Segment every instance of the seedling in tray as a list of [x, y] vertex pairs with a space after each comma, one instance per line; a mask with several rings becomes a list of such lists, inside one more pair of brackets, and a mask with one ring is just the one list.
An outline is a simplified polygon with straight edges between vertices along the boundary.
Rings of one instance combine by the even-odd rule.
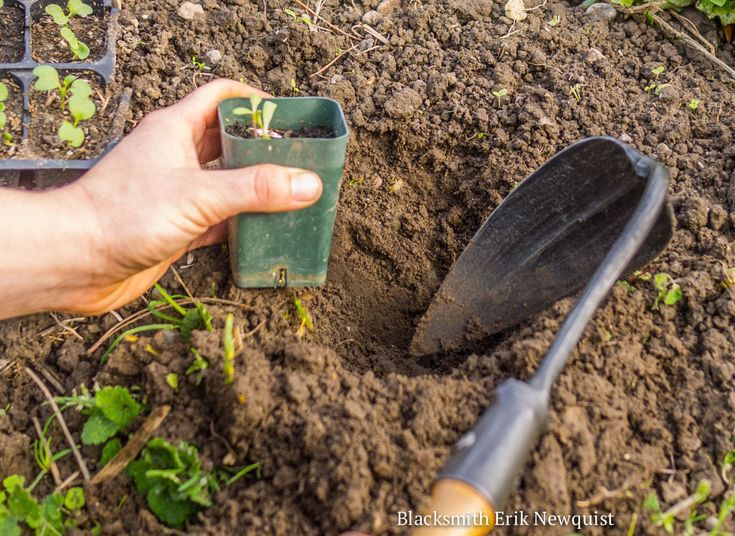
[[[9, 93], [7, 85], [0, 81], [0, 130], [2, 142], [6, 145], [12, 145], [12, 138], [10, 134], [6, 129], [7, 117], [5, 111], [6, 106], [4, 102], [8, 99]], [[2, 7], [2, 0], [0, 0], [0, 7]]]
[[58, 131], [58, 137], [69, 145], [76, 148], [84, 143], [85, 135], [79, 123], [87, 120], [94, 116], [96, 109], [95, 103], [91, 100], [92, 90], [88, 82], [73, 75], [68, 75], [61, 81], [57, 70], [50, 66], [45, 65], [34, 68], [33, 72], [37, 79], [33, 87], [39, 91], [48, 91], [58, 90], [60, 96], [62, 113], [68, 109], [74, 121], [64, 120]]
[[75, 16], [86, 17], [94, 12], [92, 7], [86, 4], [81, 0], [69, 0], [67, 4], [68, 13], [66, 13], [62, 7], [56, 4], [50, 4], [45, 8], [45, 12], [52, 17], [55, 23], [60, 26], [60, 34], [68, 44], [72, 52], [77, 59], [84, 60], [89, 56], [90, 51], [87, 45], [79, 40], [74, 33], [68, 26], [69, 21]]
[[275, 103], [269, 101], [263, 102], [262, 109], [258, 109], [262, 101], [262, 97], [254, 95], [250, 97], [250, 108], [246, 107], [239, 107], [234, 109], [232, 114], [241, 116], [250, 115], [253, 134], [253, 137], [267, 139], [271, 139], [269, 127], [277, 106]]

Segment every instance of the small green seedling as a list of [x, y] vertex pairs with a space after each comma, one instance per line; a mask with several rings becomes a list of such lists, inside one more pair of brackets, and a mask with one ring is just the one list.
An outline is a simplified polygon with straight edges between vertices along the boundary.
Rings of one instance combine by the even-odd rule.
[[48, 435], [48, 429], [52, 421], [50, 418], [41, 430], [39, 435], [39, 439], [33, 443], [34, 459], [40, 471], [33, 483], [29, 486], [29, 490], [33, 490], [46, 474], [50, 471], [53, 464], [67, 456], [71, 452], [70, 448], [62, 450], [57, 453], [53, 453], [51, 447], [51, 439]]
[[550, 27], [554, 27], [558, 25], [561, 21], [561, 19], [559, 15], [554, 15], [547, 23]]
[[575, 84], [569, 87], [569, 95], [573, 96], [578, 103], [581, 99], [581, 84], [579, 83], [575, 83]]
[[38, 536], [63, 536], [68, 530], [76, 527], [76, 521], [73, 517], [85, 506], [84, 488], [76, 487], [71, 488], [64, 494], [57, 492], [47, 495], [40, 503], [31, 495], [31, 489], [25, 486], [25, 477], [15, 474], [7, 477], [2, 482], [2, 487], [0, 491], [0, 533], [4, 536], [18, 536], [29, 533], [24, 531], [23, 525], [27, 526]]
[[300, 327], [297, 331], [297, 336], [301, 338], [306, 334], [307, 327], [309, 331], [314, 331], [314, 326], [312, 318], [306, 307], [304, 306], [298, 298], [294, 298], [294, 303], [300, 323]]
[[178, 391], [179, 385], [179, 379], [177, 374], [175, 373], [168, 373], [165, 378], [167, 383], [174, 391]]
[[243, 116], [250, 115], [251, 119], [251, 126], [253, 133], [253, 137], [257, 138], [270, 139], [270, 125], [277, 106], [276, 104], [270, 101], [263, 102], [261, 109], [258, 109], [262, 101], [262, 97], [254, 95], [250, 97], [250, 107], [238, 107], [234, 109], [232, 113], [237, 116]]
[[509, 91], [505, 88], [503, 88], [497, 91], [492, 91], [492, 94], [496, 97], [498, 106], [499, 108], [501, 105], [501, 100], [502, 98], [507, 96]]
[[662, 301], [665, 305], [672, 306], [682, 299], [683, 295], [680, 285], [674, 281], [669, 274], [661, 272], [655, 275], [653, 279], [654, 285], [658, 292], [657, 296], [652, 306], [652, 310], [658, 310], [659, 306]]
[[700, 101], [696, 98], [692, 98], [688, 104], [688, 108], [692, 111], [696, 111], [699, 105]]
[[96, 111], [96, 106], [91, 98], [92, 90], [88, 82], [84, 80], [78, 79], [72, 83], [70, 90], [72, 95], [68, 100], [68, 105], [69, 111], [73, 118], [72, 122], [65, 120], [60, 127], [58, 133], [59, 138], [75, 148], [79, 147], [84, 143], [85, 137], [84, 131], [79, 125], [80, 121], [85, 121], [93, 117]]
[[141, 412], [142, 407], [132, 396], [127, 388], [120, 386], [99, 388], [93, 395], [83, 387], [81, 396], [59, 397], [55, 400], [63, 410], [72, 407], [81, 410], [88, 418], [83, 427], [81, 439], [85, 445], [100, 445], [126, 429]]
[[119, 438], [113, 438], [105, 443], [105, 445], [103, 446], [100, 458], [100, 465], [103, 466], [105, 465], [117, 455], [122, 448], [122, 444]]
[[[163, 299], [149, 301], [147, 308], [151, 315], [167, 323], [161, 323], [149, 324], [132, 328], [120, 334], [106, 350], [101, 359], [101, 365], [106, 362], [111, 352], [126, 338], [141, 332], [167, 330], [178, 330], [185, 341], [190, 340], [193, 330], [204, 329], [208, 331], [213, 331], [211, 314], [201, 302], [194, 300], [194, 307], [186, 308], [179, 304], [177, 300], [182, 299], [187, 299], [187, 296], [169, 295], [157, 282], [154, 286]], [[173, 308], [180, 317], [163, 313], [161, 310], [168, 307]]]
[[212, 506], [211, 493], [219, 490], [219, 485], [213, 473], [204, 470], [196, 447], [183, 441], [175, 446], [160, 438], [151, 439], [142, 452], [140, 458], [129, 465], [126, 471], [132, 479], [137, 490], [146, 496], [146, 502], [157, 518], [167, 525], [174, 528], [182, 528], [187, 521], [194, 520], [198, 512]]
[[234, 366], [235, 350], [234, 327], [234, 316], [232, 313], [228, 313], [225, 319], [225, 325], [223, 335], [223, 350], [224, 354], [223, 367], [223, 372], [225, 376], [225, 383], [230, 384], [234, 383], [234, 377], [235, 371]]
[[0, 8], [1, 10], [4, 6], [4, 0], [0, 0]]
[[316, 26], [313, 22], [308, 14], [304, 14], [299, 16], [291, 9], [285, 8], [284, 12], [291, 17], [295, 22], [300, 23], [306, 24], [310, 31], [316, 31]]
[[297, 94], [300, 93], [300, 90], [295, 79], [291, 79], [291, 84], [292, 92], [293, 94]]
[[196, 373], [195, 380], [196, 386], [201, 383], [203, 376], [202, 372], [209, 367], [209, 363], [199, 352], [196, 348], [189, 349], [194, 356], [194, 361], [186, 370], [185, 374], [188, 376]]
[[0, 133], [2, 133], [2, 138], [3, 144], [10, 146], [12, 145], [12, 137], [6, 128], [7, 123], [6, 106], [5, 102], [6, 102], [9, 96], [9, 91], [8, 86], [4, 83], [0, 81]]
[[652, 91], [656, 96], [660, 96], [662, 90], [666, 87], [670, 85], [669, 83], [659, 83], [658, 81], [660, 76], [665, 70], [665, 66], [659, 66], [651, 70], [652, 77], [644, 88], [647, 93]]
[[192, 66], [200, 73], [204, 73], [202, 72], [206, 70], [207, 71], [211, 70], [211, 66], [210, 68], [206, 63], [199, 61], [198, 60], [196, 56], [192, 56], [191, 63], [192, 61]]
[[89, 57], [90, 51], [87, 45], [78, 39], [75, 33], [67, 26], [65, 26], [60, 29], [60, 34], [69, 46], [76, 59], [84, 60]]
[[69, 0], [67, 3], [68, 14], [64, 10], [59, 4], [50, 4], [45, 7], [45, 12], [52, 17], [57, 26], [65, 27], [74, 16], [85, 18], [93, 13], [92, 7], [86, 4], [81, 0]]

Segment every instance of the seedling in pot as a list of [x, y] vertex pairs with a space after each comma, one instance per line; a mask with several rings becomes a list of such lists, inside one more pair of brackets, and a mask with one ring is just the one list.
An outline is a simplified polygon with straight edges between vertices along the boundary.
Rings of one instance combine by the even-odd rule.
[[275, 103], [268, 101], [264, 102], [260, 110], [258, 109], [262, 101], [262, 97], [256, 95], [250, 96], [250, 107], [239, 107], [234, 109], [232, 113], [238, 116], [243, 116], [250, 115], [251, 119], [251, 125], [253, 133], [253, 137], [267, 139], [271, 139], [270, 125], [277, 106]]
[[2, 133], [2, 143], [9, 146], [12, 145], [12, 137], [6, 129], [7, 120], [7, 116], [5, 111], [6, 107], [5, 101], [9, 98], [9, 91], [7, 85], [0, 81], [0, 133]]
[[71, 146], [76, 148], [81, 146], [86, 138], [84, 132], [79, 126], [79, 122], [88, 120], [95, 115], [96, 107], [94, 103], [91, 99], [92, 90], [87, 81], [78, 79], [74, 81], [71, 87], [71, 96], [68, 101], [68, 108], [73, 118], [73, 122], [65, 120], [59, 128], [58, 135], [61, 140], [66, 142]]
[[63, 27], [67, 25], [74, 16], [85, 18], [93, 13], [92, 7], [86, 4], [81, 0], [68, 0], [67, 5], [68, 13], [66, 13], [61, 5], [53, 4], [46, 5], [45, 12], [51, 16], [56, 24]]
[[81, 0], [69, 0], [67, 4], [68, 13], [66, 13], [62, 7], [56, 4], [50, 4], [45, 8], [45, 12], [52, 17], [54, 21], [60, 27], [60, 34], [67, 43], [76, 59], [85, 60], [89, 55], [90, 51], [87, 45], [79, 40], [74, 33], [68, 26], [69, 21], [76, 15], [83, 18], [93, 13], [92, 7], [86, 4]]

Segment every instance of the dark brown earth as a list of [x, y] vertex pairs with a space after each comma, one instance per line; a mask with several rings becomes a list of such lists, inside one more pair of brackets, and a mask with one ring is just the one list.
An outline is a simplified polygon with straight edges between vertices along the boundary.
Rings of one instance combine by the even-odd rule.
[[[306, 127], [296, 130], [287, 130], [271, 129], [268, 134], [275, 133], [281, 138], [334, 138], [334, 132], [331, 128], [323, 126]], [[247, 139], [254, 138], [253, 134], [252, 127], [244, 123], [235, 123], [226, 127], [226, 131], [232, 135]]]
[[[89, 56], [84, 61], [76, 58], [66, 42], [59, 33], [60, 28], [47, 13], [41, 12], [38, 18], [31, 27], [32, 33], [32, 56], [35, 61], [42, 63], [83, 62], [87, 63], [99, 60], [105, 55], [108, 23], [107, 17], [94, 14], [83, 17], [75, 16], [69, 21], [68, 26], [75, 34], [77, 38], [88, 46], [90, 50]], [[58, 5], [65, 6], [65, 2]]]
[[0, 82], [4, 83], [8, 89], [9, 93], [8, 97], [4, 103], [5, 107], [6, 120], [5, 131], [12, 135], [11, 145], [6, 144], [3, 136], [4, 132], [0, 130], [0, 158], [12, 157], [18, 150], [17, 143], [20, 142], [22, 134], [22, 91], [20, 85], [16, 79], [12, 78], [0, 78]]
[[0, 63], [6, 63], [19, 61], [22, 59], [24, 46], [23, 41], [24, 17], [24, 12], [21, 6], [9, 1], [0, 10], [0, 33], [3, 37], [0, 43]]
[[[507, 508], [556, 513], [614, 512], [616, 526], [604, 534], [627, 534], [634, 518], [634, 534], [658, 534], [641, 502], [655, 490], [665, 509], [683, 500], [704, 477], [712, 483], [711, 499], [699, 511], [711, 517], [733, 485], [719, 473], [735, 424], [735, 288], [722, 288], [725, 269], [735, 266], [732, 244], [735, 207], [732, 81], [696, 53], [673, 43], [642, 20], [591, 21], [581, 9], [557, 1], [528, 12], [528, 19], [515, 25], [503, 15], [502, 3], [485, 0], [406, 3], [387, 14], [376, 13], [377, 0], [341, 5], [328, 0], [320, 13], [345, 32], [364, 19], [391, 43], [387, 46], [368, 33], [355, 50], [318, 76], [311, 76], [353, 44], [344, 35], [294, 22], [282, 9], [302, 10], [288, 2], [204, 1], [205, 16], [186, 22], [176, 16], [178, 1], [129, 0], [121, 14], [120, 79], [134, 88], [133, 119], [173, 102], [207, 80], [191, 67], [191, 58], [216, 48], [224, 55], [212, 73], [245, 81], [278, 95], [291, 95], [294, 79], [301, 93], [334, 97], [343, 104], [352, 132], [327, 287], [308, 291], [250, 291], [233, 288], [223, 247], [212, 247], [178, 263], [178, 269], [194, 296], [218, 296], [248, 307], [213, 306], [215, 333], [197, 332], [190, 345], [168, 332], [122, 344], [102, 369], [85, 351], [118, 320], [111, 316], [70, 321], [81, 340], [44, 315], [0, 323], [0, 357], [50, 370], [68, 392], [80, 384], [139, 386], [150, 407], [171, 403], [174, 408], [159, 432], [164, 438], [195, 442], [208, 464], [222, 463], [231, 447], [237, 465], [260, 461], [263, 479], [242, 481], [216, 495], [215, 504], [189, 532], [199, 534], [334, 534], [353, 527], [376, 534], [398, 534], [396, 511], [418, 508], [456, 441], [492, 400], [493, 389], [507, 377], [529, 378], [574, 302], [564, 299], [544, 313], [468, 351], [417, 360], [406, 352], [416, 321], [473, 232], [516, 183], [560, 149], [585, 136], [607, 134], [620, 138], [670, 167], [678, 227], [671, 245], [646, 271], [668, 273], [681, 285], [684, 297], [677, 305], [651, 309], [656, 294], [651, 282], [632, 278], [633, 293], [618, 285], [594, 319], [554, 390], [550, 424]], [[13, 367], [0, 385], [0, 407], [11, 404], [0, 422], [0, 466], [29, 475], [34, 472], [29, 443], [34, 437], [29, 418], [48, 414], [36, 387]], [[91, 495], [88, 515], [102, 524], [104, 534], [159, 534], [164, 532], [124, 476]], [[235, 313], [245, 346], [236, 358], [236, 384], [226, 389], [220, 371], [222, 326], [227, 311]], [[175, 394], [163, 379], [169, 371], [182, 375], [192, 358], [187, 347], [194, 346], [213, 363], [198, 387], [190, 377]], [[299, 340], [292, 297], [298, 296], [314, 318], [315, 329]], [[665, 65], [660, 96], [644, 90], [658, 65]], [[735, 65], [732, 45], [718, 46], [718, 56]], [[533, 527], [497, 530], [499, 534], [539, 534]], [[182, 292], [170, 273], [161, 282], [167, 289]], [[703, 24], [702, 33], [716, 43], [716, 28]], [[125, 316], [145, 307], [141, 301], [119, 311]], [[570, 534], [571, 527], [543, 529], [544, 534]], [[69, 413], [70, 427], [78, 435], [82, 422]], [[98, 452], [84, 449], [93, 472]], [[68, 476], [75, 468], [67, 459], [59, 467]], [[491, 92], [509, 90], [499, 104]], [[701, 102], [694, 112], [687, 107], [693, 97]], [[578, 83], [579, 101], [570, 91]]]

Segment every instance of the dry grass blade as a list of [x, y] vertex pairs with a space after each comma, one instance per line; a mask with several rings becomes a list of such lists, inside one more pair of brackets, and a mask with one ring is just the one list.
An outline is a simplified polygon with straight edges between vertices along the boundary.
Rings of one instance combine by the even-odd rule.
[[348, 54], [357, 48], [357, 44], [344, 51], [327, 64], [314, 73], [309, 76], [311, 77], [318, 76], [334, 64], [340, 59], [347, 54]]
[[54, 491], [58, 493], [62, 491], [73, 484], [75, 480], [79, 477], [79, 471], [75, 471], [75, 472], [71, 474], [68, 478], [58, 485]]
[[91, 481], [91, 485], [98, 485], [113, 479], [121, 472], [122, 472], [129, 463], [134, 460], [145, 446], [150, 438], [160, 426], [163, 421], [170, 412], [170, 406], [166, 405], [157, 408], [153, 410], [147, 419], [129, 440], [128, 442]]
[[[150, 311], [143, 309], [132, 314], [125, 319], [108, 330], [87, 352], [88, 355], [91, 355], [101, 347], [101, 345], [111, 337], [128, 326], [151, 315]], [[181, 305], [188, 305], [200, 302], [205, 304], [222, 305], [227, 305], [237, 307], [241, 309], [253, 310], [250, 306], [229, 300], [214, 298], [199, 298], [197, 299], [188, 299], [177, 301]], [[155, 310], [161, 311], [171, 309], [171, 305], [162, 305]]]
[[711, 54], [715, 54], [716, 50], [715, 46], [704, 38], [696, 26], [691, 20], [673, 10], [669, 12], [669, 13], [684, 26], [688, 28], [690, 32]]
[[90, 481], [90, 474], [85, 462], [71, 434], [59, 408], [49, 390], [43, 382], [27, 365], [24, 370], [38, 386], [54, 411], [54, 414], [67, 440], [76, 460], [85, 481]]
[[[322, 17], [300, 0], [294, 0], [294, 2], [307, 11], [311, 15], [315, 17], [315, 19], [321, 19], [327, 27], [337, 32], [342, 34], [352, 40], [355, 39], [361, 39], [361, 36], [360, 36], [346, 32], [333, 24]], [[317, 20], [314, 21], [316, 24]]]

